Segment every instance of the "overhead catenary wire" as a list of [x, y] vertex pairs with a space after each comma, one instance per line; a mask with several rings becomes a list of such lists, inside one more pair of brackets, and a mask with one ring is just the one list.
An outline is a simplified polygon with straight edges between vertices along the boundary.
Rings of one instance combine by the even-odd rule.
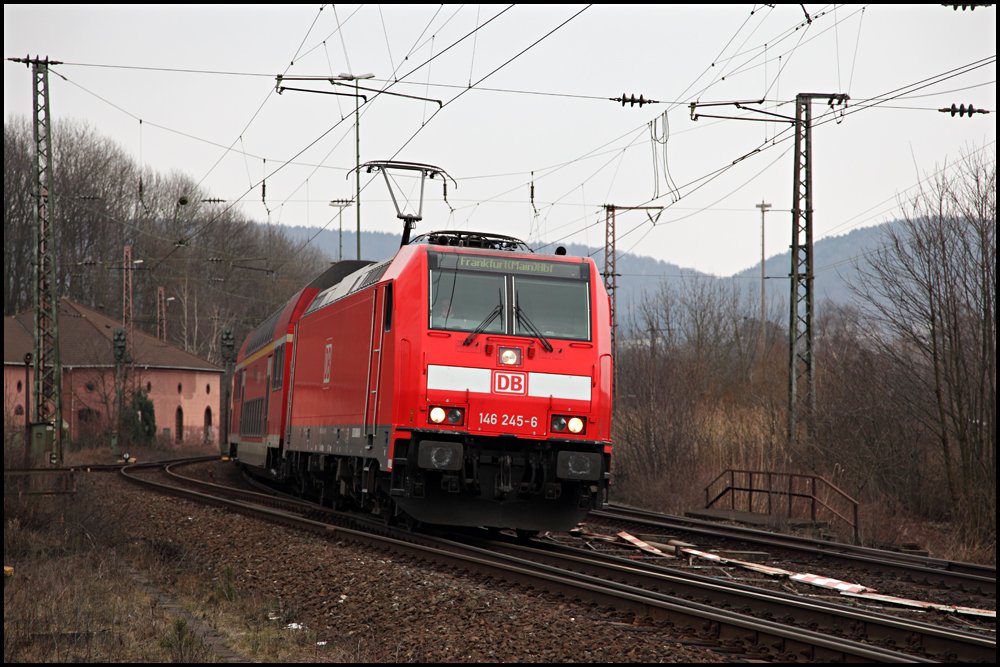
[[[967, 64], [892, 90], [875, 98], [871, 98], [875, 102], [862, 106], [854, 106], [844, 115], [849, 115], [868, 108], [872, 108], [881, 103], [967, 73], [995, 62], [995, 56], [990, 56]], [[768, 143], [763, 144], [708, 175], [692, 182], [707, 179], [713, 180], [739, 162], [753, 155], [761, 152], [791, 138], [787, 129], [781, 132], [787, 135], [781, 139], [777, 139], [777, 135]], [[813, 128], [836, 119], [829, 116], [840, 112], [826, 112], [813, 122]], [[592, 226], [588, 225], [577, 232], [535, 248], [537, 250], [566, 240], [574, 235]], [[629, 234], [645, 224], [644, 222], [619, 237]], [[657, 200], [651, 198], [643, 204], [651, 204]], [[869, 100], [861, 100], [859, 103], [863, 104]], [[696, 187], [703, 187], [707, 181]], [[665, 225], [675, 221], [665, 221]]]
[[[539, 172], [535, 174], [536, 177], [540, 177], [544, 176], [544, 172]], [[551, 210], [547, 211], [542, 211], [547, 215], [551, 213]], [[541, 206], [543, 205], [541, 201], [537, 203]], [[889, 105], [882, 105], [884, 109]], [[265, 159], [272, 159], [270, 155]], [[327, 167], [324, 164], [323, 167]], [[758, 12], [761, 13], [763, 12]]]
[[[339, 125], [343, 120], [336, 123], [331, 127], [314, 140], [308, 145], [293, 156], [293, 159], [298, 156], [302, 154], [317, 143]], [[205, 223], [197, 230], [189, 237], [194, 238], [198, 236], [202, 233], [218, 219], [218, 215], [216, 218], [211, 219]], [[282, 169], [290, 163], [287, 161], [280, 165], [269, 175], [273, 175]], [[447, 48], [446, 51], [459, 42], [462, 41], [468, 37], [468, 34]], [[489, 23], [498, 16], [509, 9], [509, 7], [496, 15], [489, 21], [486, 22]], [[483, 26], [479, 26], [477, 30], [485, 26], [486, 24], [483, 24]], [[421, 67], [419, 66], [412, 71], [416, 71]], [[375, 98], [378, 94], [377, 92]]]

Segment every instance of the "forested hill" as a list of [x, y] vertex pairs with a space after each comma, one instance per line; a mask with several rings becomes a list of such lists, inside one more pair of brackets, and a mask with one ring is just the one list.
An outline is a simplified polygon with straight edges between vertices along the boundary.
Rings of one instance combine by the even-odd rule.
[[[865, 259], [875, 250], [883, 245], [888, 227], [897, 223], [892, 222], [854, 230], [846, 234], [822, 238], [814, 243], [814, 301], [820, 308], [825, 300], [844, 305], [855, 300], [848, 284], [858, 279], [857, 267], [859, 263], [864, 266]], [[765, 265], [766, 288], [769, 299], [781, 297], [787, 300], [789, 288], [788, 279], [791, 266], [790, 252], [766, 258]], [[760, 262], [753, 266], [735, 274], [734, 277], [747, 280], [760, 279]]]
[[[856, 277], [856, 262], [881, 245], [886, 225], [856, 229], [848, 234], [821, 239], [814, 244], [814, 267], [815, 271], [814, 298], [819, 308], [825, 300], [843, 304], [854, 300], [847, 283]], [[735, 279], [739, 285], [759, 289], [760, 263], [728, 277], [714, 277], [701, 272], [645, 256], [623, 253], [617, 259], [619, 307], [624, 314], [643, 301], [644, 295], [655, 295], [662, 281], [700, 280], [719, 281]], [[357, 258], [356, 232], [344, 230], [342, 240], [338, 231], [300, 226], [281, 227], [291, 241], [301, 243], [311, 239], [310, 245], [333, 260]], [[765, 263], [766, 288], [769, 302], [780, 300], [787, 302], [789, 286], [790, 253], [768, 257]], [[361, 232], [361, 258], [378, 261], [391, 257], [399, 248], [400, 234], [380, 232]], [[591, 256], [597, 262], [599, 270], [603, 270], [604, 250], [577, 244], [566, 244], [568, 255]]]

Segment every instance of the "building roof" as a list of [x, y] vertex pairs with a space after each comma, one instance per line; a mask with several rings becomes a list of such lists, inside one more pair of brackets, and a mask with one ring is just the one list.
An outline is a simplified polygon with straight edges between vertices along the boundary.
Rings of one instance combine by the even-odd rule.
[[[59, 302], [59, 312], [60, 362], [63, 367], [114, 367], [113, 336], [115, 329], [121, 327], [121, 321], [111, 318], [64, 297]], [[195, 370], [209, 372], [223, 372], [221, 367], [136, 329], [133, 341], [133, 362], [135, 366], [180, 370]], [[23, 365], [25, 353], [33, 352], [34, 328], [34, 309], [4, 318], [4, 334], [3, 349], [5, 365]]]

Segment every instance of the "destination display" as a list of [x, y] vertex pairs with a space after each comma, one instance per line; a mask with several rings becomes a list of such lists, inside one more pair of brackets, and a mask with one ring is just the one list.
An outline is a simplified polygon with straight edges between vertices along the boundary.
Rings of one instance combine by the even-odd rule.
[[583, 262], [578, 263], [546, 261], [452, 253], [427, 252], [430, 269], [484, 272], [587, 280], [589, 276], [588, 265]]

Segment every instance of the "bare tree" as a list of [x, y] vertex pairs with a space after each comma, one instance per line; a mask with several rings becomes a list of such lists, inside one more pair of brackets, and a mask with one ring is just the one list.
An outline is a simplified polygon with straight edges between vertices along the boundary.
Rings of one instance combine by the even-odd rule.
[[625, 500], [644, 503], [676, 511], [699, 501], [701, 489], [694, 480], [703, 479], [705, 483], [727, 467], [771, 468], [784, 466], [783, 437], [784, 409], [781, 355], [766, 353], [760, 342], [759, 302], [753, 288], [741, 289], [735, 282], [686, 280], [662, 284], [658, 292], [645, 298], [627, 329], [633, 333], [620, 342], [617, 358], [615, 428], [616, 449], [615, 482]]
[[35, 199], [32, 195], [34, 191], [31, 128], [25, 119], [12, 118], [4, 127], [4, 214], [3, 237], [4, 272], [4, 315], [12, 315], [32, 306], [33, 300], [34, 227], [33, 222]]
[[890, 228], [888, 242], [861, 267], [862, 284], [855, 286], [876, 326], [875, 337], [882, 351], [891, 358], [914, 393], [908, 403], [913, 428], [926, 430], [936, 441], [952, 511], [968, 539], [995, 544], [996, 526], [996, 282], [996, 175], [995, 152], [965, 155], [952, 171], [942, 169], [927, 188], [911, 201], [899, 226]]
[[[122, 316], [123, 245], [132, 244], [134, 258], [144, 260], [133, 273], [133, 321], [140, 330], [155, 331], [158, 287], [162, 287], [179, 302], [169, 315], [168, 340], [212, 361], [219, 361], [218, 339], [223, 329], [231, 326], [237, 341], [322, 270], [325, 262], [318, 251], [293, 245], [278, 229], [255, 223], [241, 214], [234, 203], [221, 202], [199, 188], [191, 178], [181, 173], [165, 175], [142, 169], [118, 146], [79, 122], [63, 121], [53, 127], [54, 225], [58, 292], [116, 318]], [[31, 125], [23, 118], [11, 118], [5, 125], [4, 225], [5, 315], [15, 314], [33, 306], [34, 218], [34, 157]]]

